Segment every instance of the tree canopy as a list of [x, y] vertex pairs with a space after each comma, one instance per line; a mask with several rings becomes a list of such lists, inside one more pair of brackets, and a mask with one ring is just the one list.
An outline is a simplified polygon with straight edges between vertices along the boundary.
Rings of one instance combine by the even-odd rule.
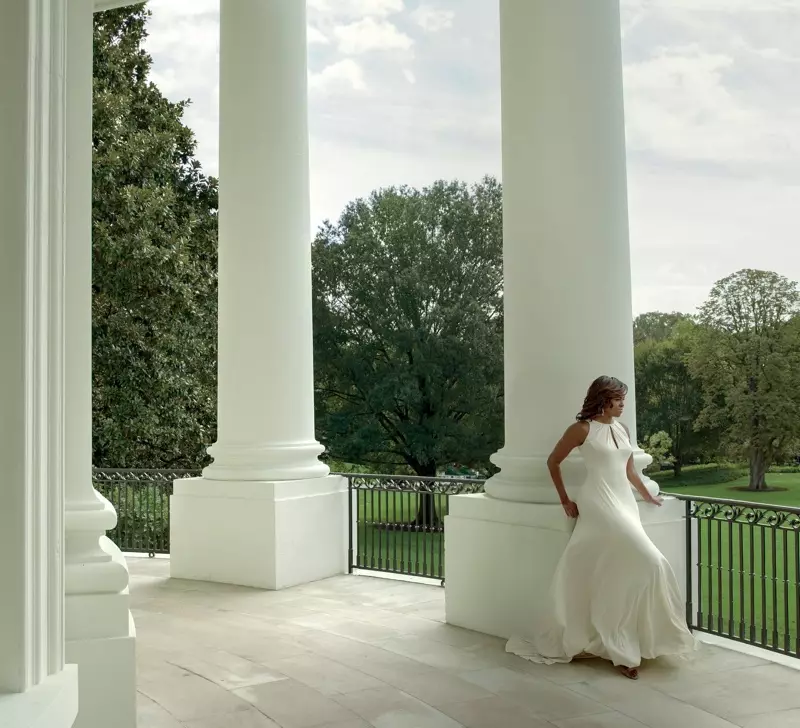
[[692, 374], [686, 361], [692, 349], [695, 326], [687, 316], [676, 319], [668, 334], [662, 328], [655, 337], [642, 340], [635, 346], [634, 355], [636, 378], [636, 398], [637, 422], [643, 443], [659, 433], [667, 433], [670, 443], [669, 448], [676, 476], [680, 474], [682, 466], [691, 460], [709, 452], [714, 446], [716, 432], [708, 431], [697, 432], [695, 425], [703, 406], [703, 395], [700, 383]]
[[195, 139], [181, 119], [187, 102], [171, 103], [149, 79], [152, 61], [143, 48], [149, 11], [143, 5], [94, 14], [93, 243], [93, 416], [95, 465], [111, 467], [197, 467], [214, 438], [216, 349], [216, 181], [204, 175], [195, 156]]
[[678, 312], [665, 313], [656, 311], [641, 314], [635, 318], [633, 323], [634, 339], [634, 345], [649, 342], [660, 342], [670, 339], [675, 331], [678, 324], [693, 320], [690, 315]]
[[696, 424], [700, 427], [721, 428], [726, 446], [736, 454], [746, 456], [750, 465], [750, 486], [753, 490], [766, 488], [766, 471], [771, 464], [797, 442], [800, 431], [800, 292], [796, 283], [773, 272], [745, 269], [717, 282], [701, 309], [696, 340], [688, 359], [691, 371], [703, 384], [704, 406]]
[[318, 430], [332, 457], [344, 462], [369, 463], [384, 469], [406, 469], [420, 475], [435, 475], [440, 467], [452, 461], [480, 469], [489, 468], [488, 457], [501, 445], [503, 416], [502, 275], [502, 198], [500, 185], [490, 177], [475, 185], [441, 181], [421, 190], [404, 187], [383, 189], [348, 205], [337, 223], [323, 225], [313, 244], [315, 352]]

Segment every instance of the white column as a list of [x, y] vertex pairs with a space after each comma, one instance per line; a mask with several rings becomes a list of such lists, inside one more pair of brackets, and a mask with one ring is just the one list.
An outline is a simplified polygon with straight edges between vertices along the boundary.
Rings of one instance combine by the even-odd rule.
[[92, 152], [93, 0], [69, 0], [67, 23], [67, 74], [68, 84], [67, 115], [66, 312], [66, 551], [66, 645], [68, 658], [80, 666], [80, 712], [77, 724], [80, 728], [98, 728], [109, 725], [131, 728], [135, 725], [135, 637], [129, 607], [127, 564], [118, 549], [104, 534], [116, 524], [117, 516], [113, 506], [92, 487], [92, 269], [91, 217], [92, 213]]
[[[450, 623], [503, 637], [525, 631], [550, 585], [552, 574], [574, 527], [561, 508], [546, 467], [546, 458], [565, 429], [574, 421], [589, 385], [599, 375], [617, 376], [631, 387], [625, 414], [635, 439], [634, 377], [619, 0], [500, 0], [504, 214], [506, 443], [492, 459], [502, 470], [487, 482], [485, 495], [452, 497], [446, 529], [447, 574], [446, 589], [447, 618]], [[675, 500], [661, 509], [641, 506], [645, 528], [679, 573], [685, 568], [683, 507]], [[562, 465], [568, 490], [579, 488], [586, 470], [577, 451]], [[634, 455], [639, 468], [651, 460], [640, 451]]]
[[[173, 575], [276, 588], [337, 573], [344, 568], [344, 496], [340, 478], [326, 478], [329, 469], [317, 459], [323, 449], [314, 436], [313, 348], [309, 204], [306, 14], [302, 0], [239, 0], [220, 4], [220, 160], [218, 440], [208, 451], [214, 459], [200, 480], [176, 482], [171, 505], [171, 554]], [[309, 549], [297, 549], [307, 531]]]
[[307, 100], [306, 23], [304, 1], [245, 0], [221, 3], [220, 32], [220, 140], [218, 440], [209, 450], [215, 462], [205, 470], [205, 478], [221, 480], [279, 480], [322, 477], [329, 471], [317, 458], [324, 448], [315, 441], [314, 426]]
[[[599, 375], [617, 376], [630, 386], [625, 418], [635, 440], [635, 406], [626, 161], [619, 6], [617, 0], [500, 0], [501, 41], [504, 229], [505, 401], [505, 446], [491, 459], [502, 471], [487, 483], [486, 491], [495, 498], [542, 503], [559, 502], [546, 468], [546, 458], [565, 429], [574, 422], [589, 384]], [[564, 467], [568, 483], [575, 488], [582, 476], [577, 453]], [[650, 461], [640, 450], [643, 465]]]
[[4, 471], [0, 515], [0, 726], [72, 726], [77, 710], [77, 669], [64, 665], [63, 602], [64, 376], [63, 304], [64, 112], [64, 0], [10, 0], [3, 7], [0, 29], [0, 115], [4, 129], [0, 139], [0, 217], [2, 221], [3, 261], [0, 271], [0, 462]]

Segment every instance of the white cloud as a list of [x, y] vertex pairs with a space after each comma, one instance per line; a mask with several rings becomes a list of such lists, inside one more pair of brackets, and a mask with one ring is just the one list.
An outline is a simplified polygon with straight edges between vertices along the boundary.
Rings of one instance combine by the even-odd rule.
[[409, 69], [404, 69], [403, 74], [406, 80], [411, 84], [416, 84], [416, 77], [414, 73]]
[[641, 62], [630, 64], [625, 70], [625, 87], [628, 98], [627, 114], [629, 146], [634, 149], [656, 150], [675, 159], [726, 162], [752, 159], [764, 154], [762, 146], [754, 144], [762, 130], [760, 114], [741, 105], [724, 85], [723, 76], [733, 68], [734, 59], [725, 55], [708, 53], [696, 46], [667, 49]]
[[764, 14], [787, 13], [800, 15], [800, 7], [795, 0], [622, 0], [622, 7], [624, 11], [633, 10], [640, 10], [661, 9], [668, 6], [673, 10], [715, 14]]
[[422, 4], [411, 14], [412, 20], [426, 32], [435, 33], [451, 28], [455, 17], [455, 12], [451, 10], [445, 10]]
[[349, 55], [361, 54], [372, 51], [409, 50], [413, 45], [413, 41], [409, 36], [402, 32], [392, 23], [388, 21], [367, 17], [352, 23], [335, 27], [333, 32], [338, 44], [338, 48], [341, 53]]
[[377, 17], [386, 17], [398, 13], [403, 12], [404, 8], [403, 0], [307, 0], [308, 15], [333, 16], [340, 18], [359, 19], [366, 16]]
[[309, 26], [307, 29], [307, 43], [310, 45], [327, 45], [331, 42], [324, 33], [315, 27]]
[[346, 89], [351, 89], [357, 91], [364, 91], [367, 87], [363, 70], [359, 64], [351, 59], [343, 59], [324, 68], [320, 73], [309, 75], [309, 89], [328, 92]]

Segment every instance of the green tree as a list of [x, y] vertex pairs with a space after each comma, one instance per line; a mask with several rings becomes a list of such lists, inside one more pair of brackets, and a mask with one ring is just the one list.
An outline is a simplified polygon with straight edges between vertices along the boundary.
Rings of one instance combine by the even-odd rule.
[[655, 311], [641, 314], [635, 318], [633, 323], [634, 345], [650, 341], [660, 342], [671, 338], [676, 327], [679, 323], [693, 320], [691, 315], [678, 312], [667, 313]]
[[488, 456], [502, 444], [502, 392], [503, 370], [502, 317], [502, 198], [500, 185], [490, 177], [473, 186], [439, 181], [422, 191], [404, 187], [384, 189], [348, 205], [337, 224], [324, 224], [313, 243], [315, 351], [318, 428], [332, 458], [355, 463], [369, 463], [388, 470], [406, 469], [423, 476], [434, 476], [444, 464], [458, 462], [481, 471], [488, 468]]
[[673, 463], [674, 459], [671, 453], [674, 446], [668, 432], [660, 431], [649, 436], [645, 442], [644, 451], [654, 459], [649, 469], [656, 472], [660, 470], [663, 463]]
[[750, 473], [750, 489], [757, 490], [766, 489], [766, 471], [800, 436], [800, 292], [796, 283], [776, 273], [746, 269], [717, 282], [700, 312], [700, 326], [689, 360], [691, 370], [703, 383], [705, 405], [697, 424], [702, 427], [718, 427], [724, 430], [725, 442], [733, 452], [748, 457]]
[[205, 448], [215, 437], [216, 311], [216, 180], [204, 176], [196, 159], [194, 134], [181, 122], [186, 103], [170, 103], [148, 79], [152, 61], [142, 48], [149, 12], [143, 5], [134, 8], [97, 13], [94, 17], [93, 242], [93, 401], [95, 465], [110, 467], [196, 467], [205, 458]]
[[671, 329], [658, 327], [634, 346], [636, 386], [637, 422], [644, 443], [661, 431], [669, 436], [675, 477], [680, 476], [683, 465], [693, 459], [709, 456], [715, 445], [716, 432], [711, 430], [697, 431], [695, 424], [703, 408], [702, 383], [691, 374], [687, 361], [692, 348], [695, 325], [690, 318], [682, 315], [653, 313], [645, 315], [651, 322], [660, 316], [674, 317]]

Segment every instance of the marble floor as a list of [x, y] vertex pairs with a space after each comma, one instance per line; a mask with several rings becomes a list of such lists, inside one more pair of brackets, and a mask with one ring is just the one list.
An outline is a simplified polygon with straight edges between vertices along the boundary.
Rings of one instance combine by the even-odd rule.
[[161, 559], [130, 558], [133, 608], [138, 632], [139, 728], [554, 728], [800, 728], [800, 671], [707, 645], [692, 663], [678, 665], [663, 661], [646, 665], [638, 682], [627, 681], [604, 663], [594, 661], [548, 667], [527, 663], [504, 653], [503, 641], [445, 625], [443, 588], [360, 576], [340, 577], [278, 593], [168, 579], [169, 561]]

